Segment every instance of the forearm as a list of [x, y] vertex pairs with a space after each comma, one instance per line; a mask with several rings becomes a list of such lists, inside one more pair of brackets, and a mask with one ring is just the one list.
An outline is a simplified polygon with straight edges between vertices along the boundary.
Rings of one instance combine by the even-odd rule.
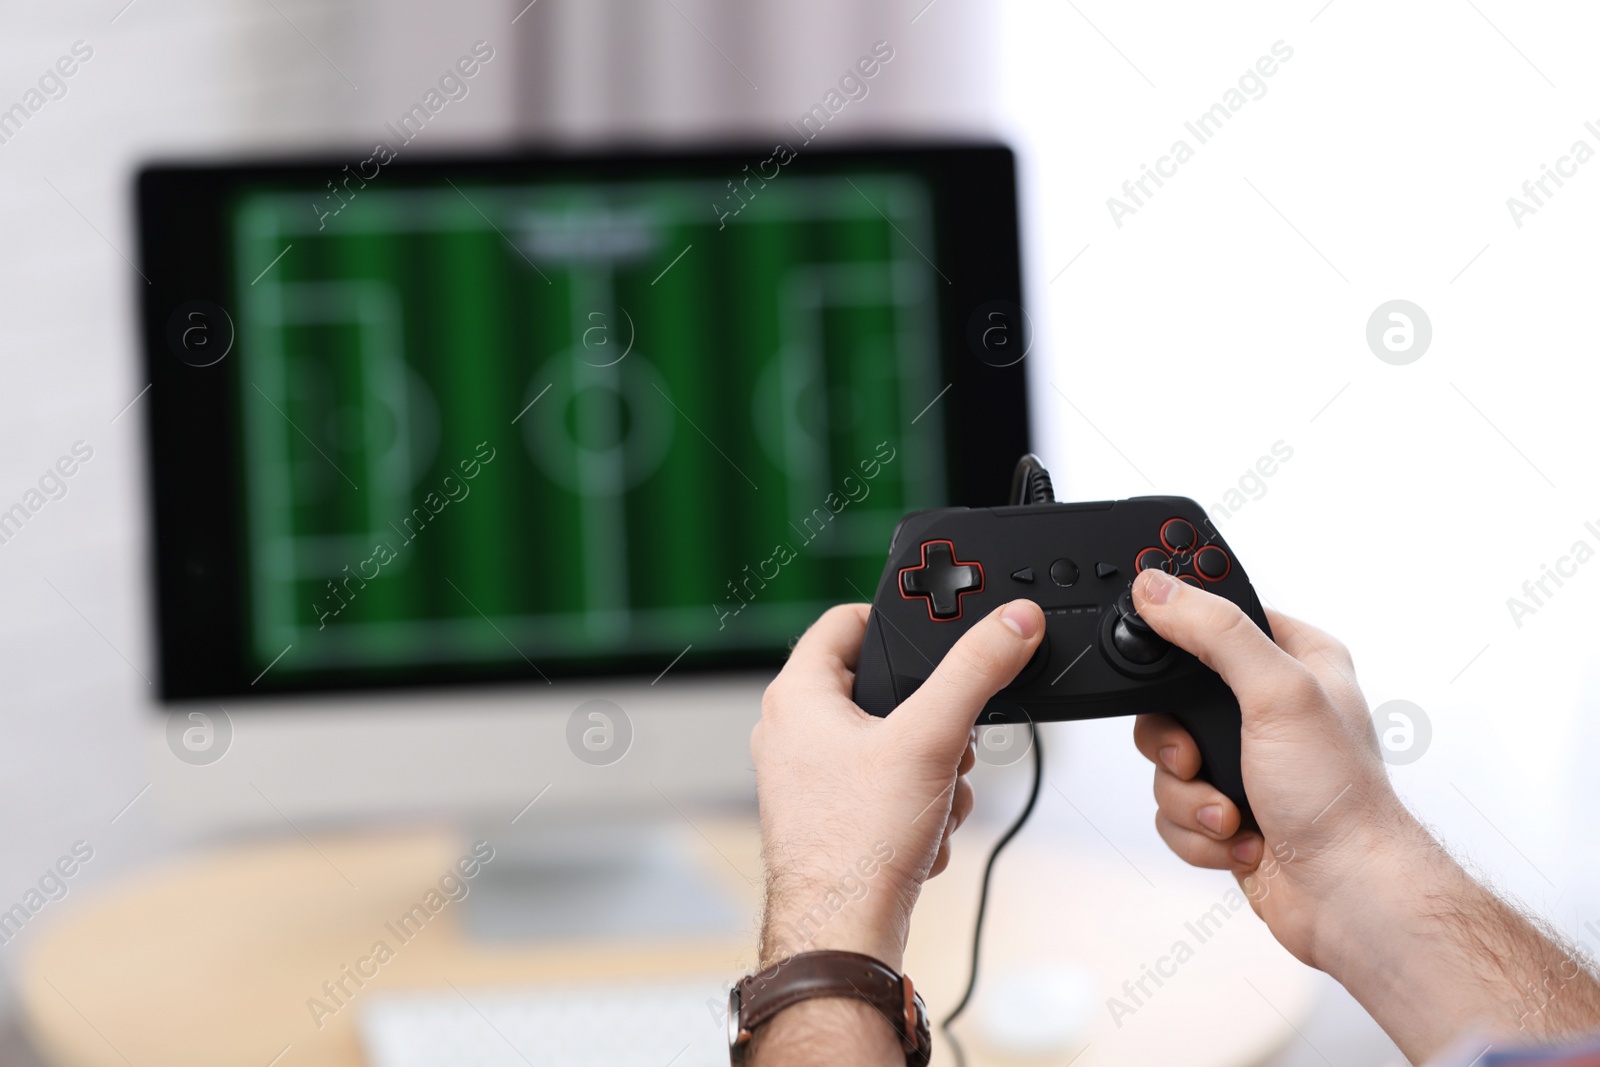
[[1420, 826], [1407, 818], [1373, 851], [1377, 858], [1349, 881], [1318, 935], [1317, 964], [1345, 986], [1413, 1062], [1421, 1062], [1470, 1031], [1503, 1037], [1548, 1038], [1600, 1027], [1600, 985], [1586, 962], [1535, 927], [1528, 919], [1471, 878]]

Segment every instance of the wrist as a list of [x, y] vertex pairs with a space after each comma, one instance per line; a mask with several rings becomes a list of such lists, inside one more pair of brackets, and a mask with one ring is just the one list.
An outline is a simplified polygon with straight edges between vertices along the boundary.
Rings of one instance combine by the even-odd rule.
[[910, 906], [890, 899], [891, 893], [868, 891], [853, 897], [838, 892], [836, 887], [774, 883], [769, 886], [760, 943], [760, 964], [764, 968], [781, 959], [804, 952], [823, 950], [843, 950], [870, 956], [897, 972], [902, 969], [905, 943], [909, 926]]
[[1473, 879], [1415, 819], [1409, 818], [1373, 844], [1371, 861], [1356, 871], [1327, 909], [1317, 930], [1315, 965], [1339, 981], [1376, 1020], [1412, 1062], [1422, 1062], [1469, 1030], [1492, 1036], [1513, 1033], [1555, 1037], [1591, 1030], [1600, 1019], [1600, 987], [1567, 948]]
[[1360, 984], [1373, 965], [1405, 951], [1401, 946], [1410, 938], [1429, 935], [1438, 900], [1476, 886], [1414, 816], [1396, 801], [1394, 809], [1373, 820], [1340, 846], [1351, 858], [1343, 863], [1330, 893], [1317, 908], [1314, 918], [1310, 965], [1327, 973], [1345, 985]]
[[852, 863], [825, 868], [815, 863], [801, 865], [776, 861], [770, 848], [760, 957], [762, 965], [802, 952], [829, 949], [857, 952], [872, 957], [898, 971], [901, 967], [912, 908], [918, 894], [918, 886], [908, 885], [890, 868], [897, 855], [893, 847], [880, 840]]
[[770, 914], [763, 926], [760, 947], [760, 967], [766, 968], [783, 959], [806, 952], [832, 950], [855, 952], [875, 959], [898, 973], [903, 969], [905, 941], [904, 925], [891, 923], [831, 923], [818, 927], [810, 923], [808, 913], [794, 917]]

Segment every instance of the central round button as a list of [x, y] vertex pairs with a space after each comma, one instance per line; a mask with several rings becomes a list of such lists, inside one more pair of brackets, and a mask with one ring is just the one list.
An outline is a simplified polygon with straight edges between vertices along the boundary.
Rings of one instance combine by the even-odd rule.
[[1076, 564], [1070, 559], [1062, 558], [1053, 562], [1050, 568], [1050, 575], [1055, 584], [1065, 587], [1071, 586], [1078, 580], [1079, 570]]

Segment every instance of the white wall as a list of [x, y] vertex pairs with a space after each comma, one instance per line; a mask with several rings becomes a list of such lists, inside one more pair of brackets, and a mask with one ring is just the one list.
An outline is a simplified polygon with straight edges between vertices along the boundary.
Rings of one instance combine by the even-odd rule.
[[[1350, 644], [1371, 705], [1402, 697], [1423, 707], [1433, 725], [1431, 749], [1392, 775], [1416, 808], [1492, 878], [1570, 931], [1600, 919], [1599, 802], [1588, 757], [1600, 735], [1600, 559], [1585, 566], [1518, 628], [1506, 603], [1581, 538], [1600, 550], [1600, 480], [1595, 475], [1594, 235], [1600, 216], [1600, 162], [1589, 163], [1518, 229], [1505, 203], [1580, 138], [1600, 152], [1595, 71], [1584, 48], [1597, 29], [1595, 12], [1579, 5], [1298, 3], [1160, 7], [1008, 0], [1001, 4], [1000, 119], [1028, 157], [1031, 279], [1040, 340], [1034, 361], [1042, 451], [1068, 494], [1085, 499], [1179, 491], [1210, 507], [1281, 439], [1295, 454], [1236, 515], [1220, 522], [1267, 602], [1329, 630]], [[1057, 769], [1080, 804], [1122, 848], [1155, 847], [1146, 774], [1118, 722], [1065, 730], [1061, 744], [1075, 749]], [[1407, 367], [1380, 363], [1364, 340], [1368, 315], [1393, 297], [1415, 301], [1432, 317], [1432, 348]], [[1280, 39], [1294, 53], [1213, 139], [1202, 145], [1184, 129]], [[1106, 203], [1183, 137], [1196, 155], [1118, 227]]]

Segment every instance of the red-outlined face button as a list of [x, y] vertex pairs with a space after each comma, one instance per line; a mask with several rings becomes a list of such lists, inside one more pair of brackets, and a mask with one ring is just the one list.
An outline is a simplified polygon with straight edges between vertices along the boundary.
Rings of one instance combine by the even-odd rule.
[[974, 562], [960, 562], [956, 560], [953, 543], [947, 540], [935, 540], [921, 544], [921, 565], [903, 568], [898, 572], [902, 597], [909, 599], [920, 597], [926, 600], [930, 618], [936, 621], [951, 621], [960, 618], [962, 613], [961, 597], [966, 594], [981, 592], [984, 587], [984, 577], [981, 564]]
[[1134, 567], [1136, 572], [1148, 569], [1161, 569], [1170, 573], [1170, 558], [1167, 552], [1161, 548], [1149, 547], [1140, 551], [1136, 557]]
[[1194, 548], [1198, 541], [1198, 535], [1192, 523], [1182, 518], [1174, 518], [1166, 521], [1161, 527], [1160, 536], [1161, 543], [1169, 552], [1178, 553], [1186, 552]]
[[1197, 588], [1204, 588], [1204, 584], [1200, 579], [1193, 575], [1189, 574], [1185, 574], [1178, 576], [1180, 581]]
[[1211, 582], [1220, 581], [1231, 572], [1231, 559], [1223, 549], [1214, 545], [1203, 546], [1196, 552], [1194, 558], [1194, 567], [1201, 578]]

